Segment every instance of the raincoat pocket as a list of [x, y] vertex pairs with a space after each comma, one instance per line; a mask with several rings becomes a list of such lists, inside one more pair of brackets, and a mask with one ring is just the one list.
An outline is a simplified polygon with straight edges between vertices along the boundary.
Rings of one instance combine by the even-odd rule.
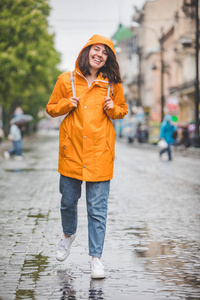
[[65, 139], [61, 139], [60, 142], [60, 153], [62, 157], [69, 157], [70, 155], [71, 143], [68, 135], [67, 134]]

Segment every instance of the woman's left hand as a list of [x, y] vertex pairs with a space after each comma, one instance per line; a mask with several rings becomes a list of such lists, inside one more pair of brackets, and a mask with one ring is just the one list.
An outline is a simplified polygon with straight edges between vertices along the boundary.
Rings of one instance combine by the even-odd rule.
[[105, 102], [103, 106], [104, 111], [105, 110], [109, 110], [113, 108], [114, 107], [114, 103], [112, 99], [110, 97], [106, 97], [104, 101]]

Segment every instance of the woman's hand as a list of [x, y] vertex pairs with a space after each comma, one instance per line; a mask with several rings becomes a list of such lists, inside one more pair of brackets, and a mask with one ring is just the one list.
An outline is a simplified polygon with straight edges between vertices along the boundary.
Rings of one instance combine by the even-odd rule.
[[70, 100], [72, 104], [74, 107], [75, 108], [77, 108], [80, 101], [80, 97], [71, 97]]
[[110, 97], [106, 97], [104, 101], [105, 102], [103, 106], [104, 111], [105, 110], [109, 110], [113, 108], [114, 107], [114, 103], [112, 99]]

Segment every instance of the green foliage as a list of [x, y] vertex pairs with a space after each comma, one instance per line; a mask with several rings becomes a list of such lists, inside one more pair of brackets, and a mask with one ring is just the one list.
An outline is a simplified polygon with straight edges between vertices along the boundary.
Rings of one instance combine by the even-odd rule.
[[4, 116], [7, 120], [12, 117], [13, 112], [17, 106], [21, 106], [25, 113], [31, 114], [36, 117], [38, 111], [46, 106], [49, 97], [55, 83], [56, 79], [60, 72], [57, 68], [57, 65], [60, 61], [60, 56], [54, 47], [54, 36], [48, 32], [48, 25], [47, 18], [50, 12], [50, 7], [47, 0], [0, 0], [0, 63], [1, 67], [0, 78], [0, 105], [2, 105], [4, 112]]

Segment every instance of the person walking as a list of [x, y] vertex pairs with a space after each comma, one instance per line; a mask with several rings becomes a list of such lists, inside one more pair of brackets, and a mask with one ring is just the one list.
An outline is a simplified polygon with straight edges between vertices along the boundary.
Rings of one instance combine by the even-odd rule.
[[18, 124], [12, 124], [10, 128], [10, 133], [9, 131], [8, 139], [12, 141], [13, 143], [13, 147], [9, 150], [4, 152], [4, 156], [7, 160], [8, 159], [12, 156], [15, 155], [15, 159], [17, 160], [21, 160], [23, 159], [22, 152], [23, 150], [22, 135], [20, 128]]
[[172, 123], [172, 119], [171, 115], [167, 114], [166, 114], [164, 118], [164, 120], [161, 124], [160, 129], [160, 139], [164, 139], [166, 141], [167, 145], [167, 147], [160, 150], [159, 154], [160, 156], [161, 157], [163, 153], [167, 152], [168, 154], [168, 160], [171, 161], [172, 159], [171, 150], [171, 146], [174, 142], [174, 140], [173, 133], [177, 130], [175, 126]]
[[75, 64], [75, 70], [72, 72], [65, 72], [59, 76], [49, 101], [46, 107], [46, 111], [50, 116], [54, 117], [66, 115], [60, 126], [59, 141], [59, 157], [58, 170], [60, 174], [60, 180], [61, 206], [60, 206], [63, 234], [58, 244], [56, 257], [58, 261], [63, 261], [68, 257], [71, 246], [76, 236], [77, 224], [77, 208], [78, 200], [81, 195], [81, 185], [84, 180], [86, 183], [86, 194], [88, 225], [89, 254], [92, 258], [91, 263], [91, 278], [105, 278], [105, 272], [104, 267], [100, 259], [102, 255], [103, 248], [106, 229], [107, 209], [107, 205], [110, 187], [110, 181], [113, 176], [113, 168], [115, 152], [115, 131], [111, 119], [122, 119], [128, 112], [128, 108], [125, 101], [119, 67], [116, 56], [112, 40], [106, 37], [99, 35], [93, 35], [88, 41], [79, 54]]

